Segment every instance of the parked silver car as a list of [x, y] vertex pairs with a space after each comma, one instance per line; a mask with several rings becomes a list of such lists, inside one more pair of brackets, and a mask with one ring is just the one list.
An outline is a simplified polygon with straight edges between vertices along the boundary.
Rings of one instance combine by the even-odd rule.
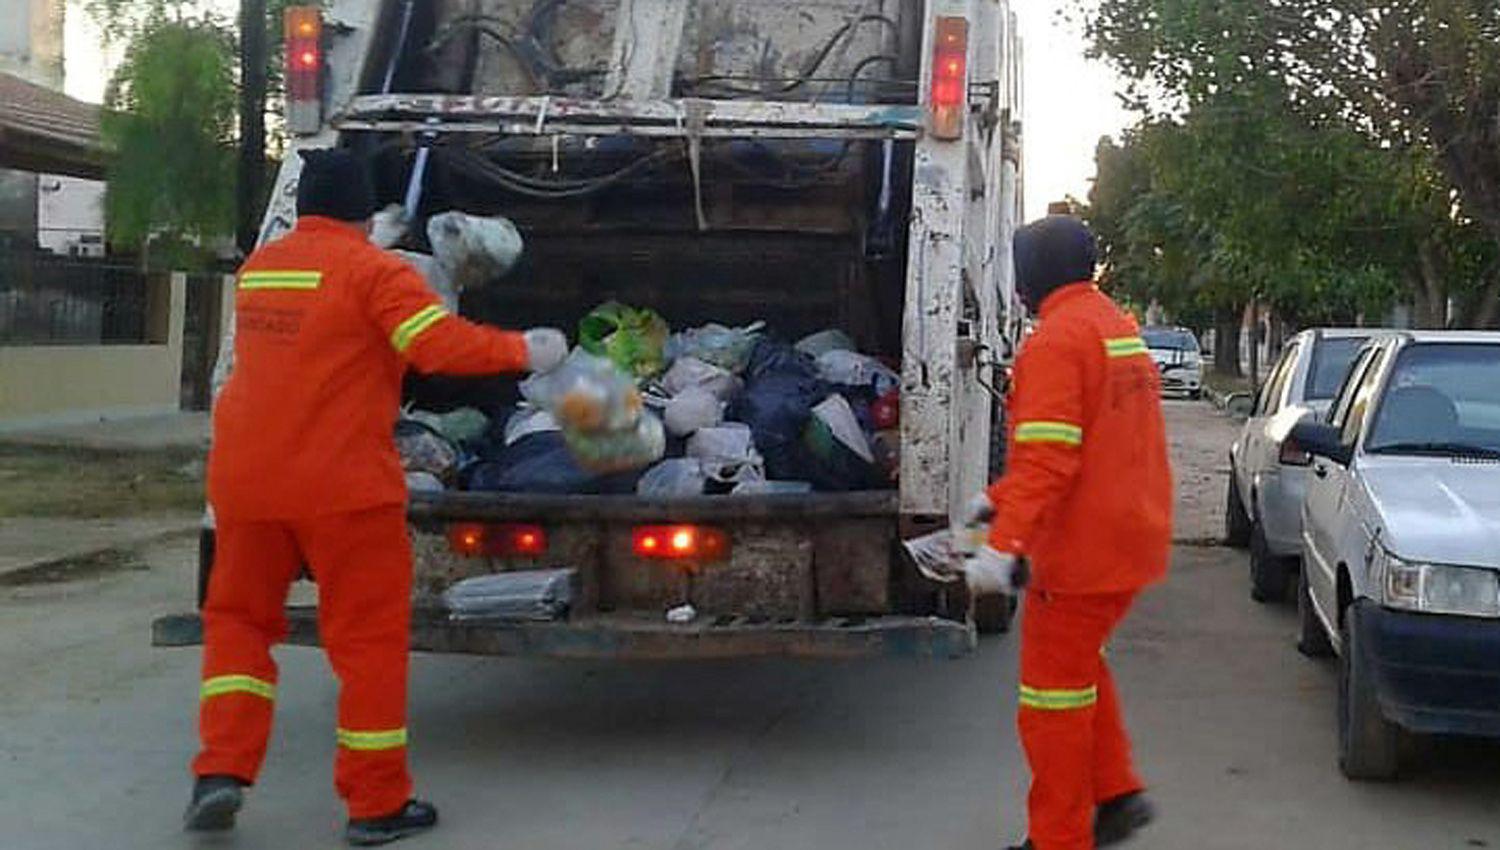
[[1339, 653], [1339, 748], [1341, 769], [1351, 778], [1389, 778], [1397, 772], [1405, 732], [1500, 736], [1500, 332], [1413, 332], [1371, 341], [1360, 353], [1325, 422], [1304, 421], [1293, 428], [1290, 439], [1315, 456], [1303, 509], [1300, 649], [1311, 655]]
[[1252, 598], [1265, 602], [1285, 599], [1300, 556], [1302, 503], [1310, 457], [1284, 440], [1295, 424], [1306, 416], [1322, 417], [1359, 350], [1372, 333], [1370, 329], [1315, 329], [1299, 333], [1286, 343], [1281, 356], [1273, 367], [1240, 434], [1230, 449], [1230, 475], [1225, 523], [1228, 543], [1250, 549]]

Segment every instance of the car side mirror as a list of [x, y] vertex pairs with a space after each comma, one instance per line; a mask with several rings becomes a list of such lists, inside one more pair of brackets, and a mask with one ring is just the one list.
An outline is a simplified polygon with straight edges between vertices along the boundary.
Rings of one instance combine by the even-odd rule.
[[1287, 440], [1294, 443], [1310, 455], [1325, 458], [1346, 467], [1353, 459], [1353, 446], [1343, 442], [1341, 429], [1333, 425], [1308, 419], [1304, 419], [1292, 427]]

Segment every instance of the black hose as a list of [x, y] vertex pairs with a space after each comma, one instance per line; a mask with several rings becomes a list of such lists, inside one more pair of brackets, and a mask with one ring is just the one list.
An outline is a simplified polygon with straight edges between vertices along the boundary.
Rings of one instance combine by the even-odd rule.
[[693, 87], [708, 85], [720, 88], [735, 94], [750, 96], [762, 96], [766, 94], [788, 94], [809, 82], [845, 36], [862, 23], [881, 22], [886, 24], [899, 34], [899, 24], [888, 16], [877, 14], [866, 14], [849, 21], [838, 28], [819, 50], [811, 62], [806, 65], [798, 77], [778, 89], [773, 89], [768, 92], [764, 90], [733, 86], [723, 82], [733, 78], [723, 75], [712, 75], [695, 78], [687, 83]]

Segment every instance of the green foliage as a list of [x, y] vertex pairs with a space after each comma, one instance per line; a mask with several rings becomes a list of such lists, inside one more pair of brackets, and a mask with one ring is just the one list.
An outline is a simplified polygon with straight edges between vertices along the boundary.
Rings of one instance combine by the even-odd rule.
[[[1144, 116], [1142, 129], [1124, 147], [1138, 146], [1152, 197], [1131, 219], [1129, 199], [1107, 184], [1095, 194], [1118, 238], [1146, 237], [1168, 208], [1183, 220], [1180, 251], [1208, 285], [1191, 287], [1195, 300], [1227, 293], [1268, 299], [1283, 312], [1310, 322], [1378, 312], [1403, 295], [1416, 303], [1422, 324], [1486, 324], [1500, 313], [1496, 259], [1500, 232], [1500, 58], [1500, 6], [1490, 0], [1082, 0], [1095, 53], [1108, 58], [1131, 81], [1129, 95]], [[1118, 273], [1144, 278], [1153, 266], [1127, 248]], [[1457, 316], [1446, 315], [1450, 294], [1461, 304]]]
[[232, 232], [234, 187], [233, 146], [236, 108], [233, 45], [227, 32], [209, 20], [182, 21], [159, 18], [142, 23], [131, 37], [127, 53], [107, 93], [101, 133], [114, 152], [109, 171], [105, 205], [110, 236], [116, 244], [163, 246], [180, 253]]

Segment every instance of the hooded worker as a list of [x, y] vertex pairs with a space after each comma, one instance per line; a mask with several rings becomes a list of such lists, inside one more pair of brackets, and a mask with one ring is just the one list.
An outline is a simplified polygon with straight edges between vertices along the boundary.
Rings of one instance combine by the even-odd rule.
[[412, 563], [405, 519], [406, 483], [394, 441], [403, 374], [410, 366], [427, 373], [478, 375], [551, 369], [568, 353], [562, 332], [544, 328], [520, 333], [479, 326], [452, 315], [411, 265], [371, 244], [366, 233], [376, 200], [364, 164], [343, 150], [305, 152], [297, 199], [298, 222], [289, 234], [254, 251], [237, 276], [234, 369], [216, 403], [207, 485], [217, 521], [217, 548], [203, 612], [204, 646], [200, 700], [201, 749], [192, 765], [196, 780], [185, 820], [190, 831], [228, 830], [261, 767], [271, 728], [278, 673], [269, 649], [286, 634], [284, 607], [289, 587], [306, 565], [317, 583], [319, 634], [340, 684], [334, 782], [348, 809], [347, 840], [356, 845], [382, 844], [435, 825], [436, 807], [414, 798], [407, 763], [406, 690]]
[[1093, 284], [1097, 248], [1090, 230], [1075, 218], [1055, 214], [1018, 230], [1013, 245], [1019, 293], [1040, 322], [1018, 356], [1008, 408], [1009, 442], [1007, 473], [970, 507], [967, 523], [991, 518], [987, 544], [965, 562], [965, 574], [974, 593], [1013, 592], [1026, 583], [1021, 632], [1019, 730], [1033, 775], [1028, 801], [1029, 838], [1015, 850], [1081, 850], [1120, 842], [1154, 817], [1135, 769], [1115, 687], [1102, 650], [1141, 589], [1165, 576], [1170, 544], [1172, 493], [1157, 373], [1135, 322]]

